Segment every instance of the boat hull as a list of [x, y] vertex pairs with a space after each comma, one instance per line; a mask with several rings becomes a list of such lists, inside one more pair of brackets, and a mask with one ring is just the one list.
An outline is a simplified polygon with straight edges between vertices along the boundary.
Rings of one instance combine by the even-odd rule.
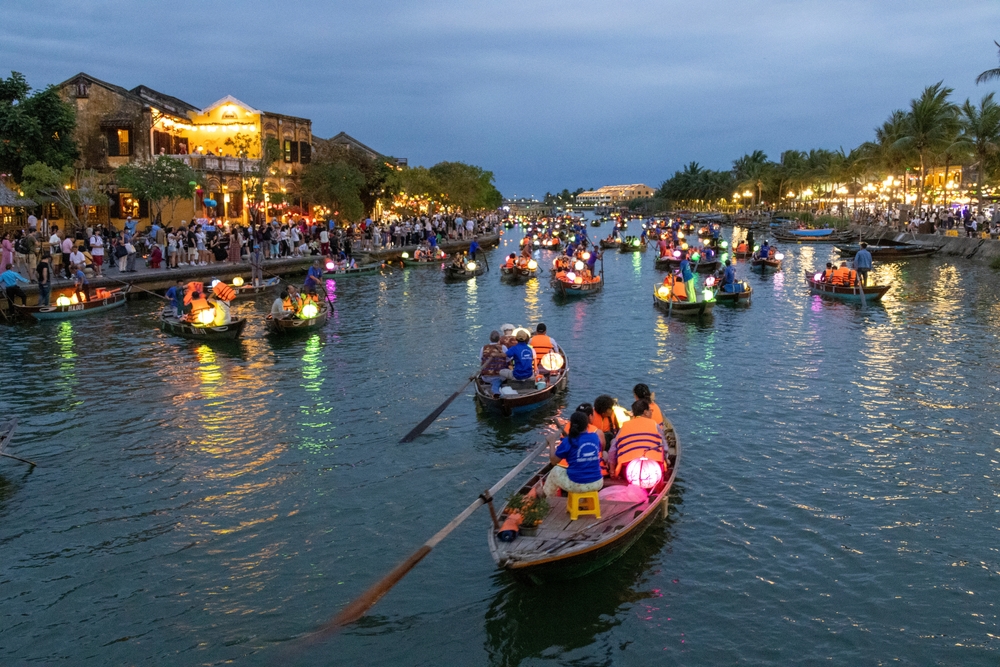
[[522, 284], [527, 282], [532, 279], [537, 277], [538, 273], [538, 269], [532, 270], [525, 268], [516, 268], [512, 269], [501, 267], [500, 272], [500, 276], [501, 280], [510, 284]]
[[720, 290], [715, 293], [715, 302], [719, 304], [730, 305], [747, 305], [751, 303], [753, 290], [750, 285], [744, 283], [744, 291], [740, 292], [725, 292]]
[[654, 305], [664, 313], [680, 317], [703, 317], [711, 315], [716, 301], [701, 301], [691, 302], [673, 301], [672, 307], [669, 300], [660, 298], [654, 291]]
[[553, 280], [553, 285], [555, 289], [555, 294], [561, 297], [568, 298], [576, 298], [596, 294], [601, 291], [603, 284], [603, 279], [595, 283], [589, 283], [577, 285], [571, 285], [565, 281], [557, 280]]
[[84, 303], [66, 306], [26, 306], [14, 305], [14, 312], [26, 317], [31, 317], [39, 321], [69, 319], [86, 316], [103, 312], [126, 305], [126, 292], [119, 292], [103, 299], [96, 299]]
[[755, 259], [751, 261], [750, 267], [752, 271], [763, 273], [770, 271], [777, 271], [781, 269], [781, 260], [761, 259]]
[[443, 258], [430, 261], [421, 261], [410, 259], [401, 259], [403, 266], [407, 268], [442, 268], [448, 258]]
[[[811, 293], [826, 297], [854, 303], [864, 303], [879, 302], [892, 286], [890, 285], [874, 286], [870, 285], [863, 288], [859, 286], [851, 287], [818, 282], [806, 272], [806, 280], [810, 287]], [[862, 299], [861, 290], [864, 294], [864, 302]]]
[[246, 324], [246, 319], [235, 319], [227, 325], [216, 327], [197, 327], [176, 318], [160, 316], [160, 327], [164, 332], [187, 339], [210, 341], [235, 341], [241, 336]]
[[336, 271], [328, 271], [323, 274], [324, 279], [337, 279], [368, 275], [372, 275], [378, 272], [381, 267], [380, 263], [371, 265], [361, 266], [351, 269], [347, 269]]
[[229, 286], [234, 290], [235, 296], [233, 300], [249, 299], [257, 296], [277, 289], [280, 285], [281, 281], [279, 277], [273, 277], [256, 286], [245, 284], [237, 287], [229, 283]]
[[445, 281], [459, 281], [472, 279], [482, 275], [485, 273], [485, 268], [478, 265], [474, 271], [469, 271], [464, 268], [460, 268], [452, 266], [449, 266], [445, 268], [444, 277]]
[[495, 398], [488, 390], [489, 385], [477, 379], [476, 386], [476, 398], [483, 407], [487, 409], [508, 417], [515, 414], [529, 412], [544, 406], [565, 389], [568, 383], [568, 364], [558, 381], [549, 385], [545, 389], [513, 397], [505, 397]]
[[330, 316], [331, 312], [328, 307], [324, 307], [316, 317], [308, 319], [293, 318], [283, 319], [275, 319], [272, 315], [268, 315], [265, 321], [265, 325], [268, 332], [273, 335], [295, 335], [318, 330], [325, 326]]

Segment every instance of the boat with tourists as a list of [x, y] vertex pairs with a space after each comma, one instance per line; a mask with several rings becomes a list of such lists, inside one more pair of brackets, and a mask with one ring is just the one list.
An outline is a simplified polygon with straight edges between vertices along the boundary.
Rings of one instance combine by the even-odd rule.
[[450, 263], [445, 267], [444, 274], [445, 281], [452, 281], [469, 280], [482, 275], [486, 272], [486, 268], [483, 263], [472, 260], [465, 261], [463, 259], [461, 265], [454, 262]]
[[125, 305], [127, 295], [131, 288], [131, 284], [124, 287], [112, 289], [98, 288], [92, 291], [89, 297], [81, 291], [53, 295], [52, 306], [35, 305], [29, 306], [17, 304], [12, 304], [13, 312], [17, 315], [38, 320], [60, 320], [92, 315], [120, 307]]
[[329, 279], [335, 279], [377, 274], [382, 266], [380, 263], [372, 263], [364, 265], [350, 266], [331, 266], [332, 262], [327, 262], [323, 273], [323, 277]]
[[[665, 418], [658, 457], [650, 453], [656, 446], [647, 448], [642, 457], [629, 460], [625, 469], [616, 476], [605, 477], [600, 491], [591, 494], [549, 495], [538, 502], [547, 477], [557, 465], [549, 462], [528, 479], [510, 499], [489, 531], [486, 542], [496, 564], [516, 577], [536, 583], [579, 578], [605, 567], [624, 554], [657, 521], [666, 517], [670, 491], [676, 479], [681, 457], [681, 444], [673, 425]], [[589, 496], [590, 507], [582, 508], [581, 496]], [[510, 529], [516, 526], [516, 537]]]
[[504, 380], [498, 387], [494, 385], [494, 378], [478, 373], [475, 383], [476, 398], [483, 407], [497, 412], [505, 416], [537, 409], [550, 401], [567, 387], [569, 369], [568, 358], [563, 349], [557, 346], [539, 359], [536, 375], [526, 380]]
[[[720, 269], [721, 263], [717, 258], [710, 261], [695, 261], [689, 260], [692, 271], [701, 274], [714, 274]], [[655, 261], [654, 265], [657, 270], [674, 272], [680, 269], [681, 260], [680, 256], [668, 256], [662, 257], [658, 257]]]
[[449, 258], [448, 255], [437, 248], [437, 252], [424, 254], [418, 251], [417, 256], [411, 258], [408, 252], [403, 252], [400, 260], [403, 266], [407, 268], [427, 268], [434, 267], [440, 269]]
[[530, 259], [524, 263], [516, 260], [513, 264], [506, 262], [500, 266], [500, 280], [509, 284], [515, 285], [525, 283], [539, 275], [539, 269], [538, 264], [534, 259]]
[[265, 320], [265, 326], [269, 334], [278, 335], [298, 334], [315, 331], [325, 326], [331, 315], [331, 310], [328, 303], [324, 301], [316, 303], [306, 303], [298, 313], [287, 317], [276, 317], [269, 313]]
[[[182, 317], [178, 317], [175, 310], [168, 305], [161, 312], [159, 316], [159, 326], [164, 332], [184, 338], [207, 341], [233, 341], [240, 337], [248, 321], [244, 318], [234, 318], [225, 323], [216, 324], [214, 316], [210, 318], [206, 317], [201, 321], [197, 320], [193, 321]], [[205, 313], [212, 313], [212, 310], [206, 310]]]
[[232, 289], [235, 295], [233, 300], [238, 300], [251, 298], [261, 294], [271, 293], [279, 288], [281, 283], [281, 278], [276, 276], [260, 282], [256, 284], [247, 284], [242, 277], [238, 276], [232, 279], [227, 285]]
[[[701, 300], [689, 301], [686, 296], [686, 287], [678, 278], [670, 284], [669, 279], [673, 277], [672, 273], [668, 278], [668, 284], [660, 284], [655, 287], [653, 293], [655, 306], [664, 313], [681, 317], [701, 317], [711, 315], [715, 304], [714, 292], [708, 288], [701, 296]], [[678, 291], [682, 289], [685, 291], [683, 297]], [[704, 297], [709, 294], [709, 299]]]
[[806, 281], [810, 288], [811, 293], [854, 303], [863, 303], [878, 302], [891, 289], [891, 285], [874, 285], [862, 286], [857, 284], [853, 285], [844, 285], [823, 281], [823, 273], [811, 274], [808, 270], [805, 274]]
[[840, 244], [849, 243], [856, 235], [849, 231], [841, 231], [833, 228], [813, 229], [784, 229], [772, 229], [771, 234], [778, 241], [782, 243], [807, 244]]

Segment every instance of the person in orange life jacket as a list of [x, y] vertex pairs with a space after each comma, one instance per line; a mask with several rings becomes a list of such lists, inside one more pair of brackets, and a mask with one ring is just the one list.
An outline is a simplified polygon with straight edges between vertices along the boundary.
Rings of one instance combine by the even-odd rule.
[[[542, 357], [558, 348], [556, 342], [546, 334], [547, 329], [544, 323], [537, 324], [535, 335], [530, 338], [529, 344], [534, 351], [536, 362], [540, 363]], [[543, 372], [548, 373], [543, 369], [539, 369]]]
[[532, 379], [534, 375], [535, 353], [527, 343], [529, 337], [527, 331], [519, 330], [516, 336], [517, 344], [506, 350], [507, 359], [513, 362], [513, 368], [505, 368], [500, 370], [499, 374], [501, 378], [508, 380], [526, 381]]
[[189, 319], [192, 321], [197, 321], [197, 314], [212, 307], [202, 293], [197, 291], [193, 293], [191, 302], [189, 308]]
[[505, 349], [500, 343], [500, 332], [492, 331], [490, 335], [490, 343], [482, 347], [481, 354], [482, 378], [490, 382], [492, 393], [495, 397], [499, 396], [500, 388], [503, 379], [499, 374], [501, 370], [507, 368], [507, 359]]
[[662, 463], [665, 459], [663, 448], [663, 440], [659, 425], [651, 417], [652, 413], [647, 402], [639, 398], [632, 406], [633, 418], [623, 424], [612, 444], [608, 453], [609, 468], [613, 477], [620, 477], [625, 467], [630, 461], [642, 457]]
[[504, 268], [509, 269], [513, 269], [515, 265], [516, 257], [515, 253], [511, 253], [507, 258], [504, 264]]
[[827, 262], [826, 267], [823, 273], [822, 282], [829, 283], [833, 281], [835, 270], [831, 262]]
[[646, 384], [640, 383], [633, 388], [633, 395], [636, 400], [642, 400], [646, 401], [651, 412], [651, 418], [659, 425], [664, 424], [663, 416], [659, 407], [655, 404], [651, 390]]
[[286, 308], [294, 313], [298, 312], [303, 304], [302, 297], [294, 285], [288, 285], [287, 289], [288, 295], [286, 306], [291, 306], [290, 308]]
[[614, 413], [615, 399], [608, 395], [599, 395], [595, 400], [593, 404], [593, 413], [591, 416], [591, 423], [604, 433], [607, 438], [613, 438], [620, 427], [617, 423]]
[[834, 272], [834, 283], [845, 286], [853, 286], [857, 280], [857, 273], [848, 267], [846, 262], [842, 262], [840, 267]]
[[554, 465], [564, 459], [568, 462], [568, 467], [554, 466], [546, 477], [543, 484], [542, 495], [553, 496], [561, 489], [568, 492], [580, 493], [598, 491], [603, 487], [603, 477], [601, 471], [601, 444], [597, 434], [588, 431], [589, 418], [585, 413], [577, 411], [571, 416], [569, 434], [550, 450], [550, 460]]

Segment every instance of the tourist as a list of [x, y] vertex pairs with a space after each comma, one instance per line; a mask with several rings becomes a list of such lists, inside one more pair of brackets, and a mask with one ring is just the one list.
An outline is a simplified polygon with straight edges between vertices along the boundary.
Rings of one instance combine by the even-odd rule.
[[287, 291], [282, 291], [272, 304], [271, 311], [271, 316], [276, 319], [285, 319], [292, 315], [292, 311], [286, 308], [286, 305], [291, 305], [289, 298], [289, 293]]
[[529, 344], [535, 354], [536, 359], [540, 360], [547, 354], [558, 349], [556, 342], [546, 334], [547, 328], [544, 323], [539, 323], [536, 328], [536, 333], [530, 339]]
[[35, 232], [30, 231], [22, 237], [22, 247], [27, 276], [30, 281], [35, 280], [35, 267], [38, 261], [38, 241], [37, 243]]
[[112, 241], [112, 254], [115, 259], [117, 267], [120, 273], [126, 272], [125, 270], [128, 252], [125, 248], [124, 243], [116, 236]]
[[180, 317], [184, 311], [184, 301], [185, 289], [182, 279], [177, 279], [174, 286], [170, 287], [164, 295], [172, 307], [176, 317]]
[[860, 249], [856, 254], [854, 260], [854, 266], [856, 270], [862, 286], [867, 286], [869, 273], [873, 266], [873, 259], [866, 242], [860, 242]]
[[660, 429], [663, 424], [657, 424], [653, 419], [649, 404], [646, 400], [638, 399], [632, 405], [632, 418], [623, 424], [611, 445], [608, 454], [609, 468], [613, 477], [620, 477], [625, 466], [631, 461], [642, 457], [658, 462], [662, 465], [665, 460], [662, 435]]
[[41, 258], [35, 269], [35, 273], [39, 291], [39, 306], [50, 306], [50, 298], [53, 269], [50, 260], [50, 252], [46, 250], [42, 254]]
[[[558, 446], [553, 442], [550, 446], [550, 462], [554, 465], [543, 483], [542, 496], [555, 496], [560, 489], [569, 493], [582, 493], [599, 491], [603, 486], [603, 477], [601, 469], [601, 442], [597, 434], [588, 429], [590, 419], [586, 413], [578, 410], [573, 413], [570, 419], [568, 435], [560, 440]], [[564, 459], [568, 465], [565, 467], [559, 465]]]
[[652, 419], [659, 425], [664, 424], [664, 419], [660, 408], [655, 404], [653, 395], [647, 384], [639, 383], [634, 386], [633, 391], [635, 401], [642, 400], [646, 401], [649, 407]]
[[51, 225], [52, 232], [48, 241], [50, 255], [51, 253], [53, 270], [58, 273], [62, 258], [61, 249], [62, 240], [59, 235], [57, 225]]
[[90, 244], [92, 260], [96, 277], [101, 277], [104, 257], [104, 241], [98, 228], [94, 232], [89, 241]]
[[0, 242], [0, 266], [14, 265], [15, 261], [14, 252], [14, 247], [10, 237], [11, 236], [9, 232], [3, 234], [2, 239]]
[[321, 267], [321, 261], [317, 259], [313, 263], [308, 270], [304, 283], [303, 291], [307, 294], [315, 295], [322, 279], [323, 271]]
[[178, 240], [177, 236], [173, 231], [171, 227], [170, 230], [166, 233], [167, 247], [167, 269], [178, 268]]
[[[11, 262], [7, 262], [4, 266], [5, 270], [0, 276], [0, 284], [3, 288], [7, 299], [12, 305], [14, 302], [14, 298], [18, 296], [21, 300], [22, 306], [26, 306], [26, 294], [17, 283], [22, 282], [30, 285], [30, 281], [25, 278], [15, 271]], [[6, 234], [4, 241], [8, 240]]]
[[69, 256], [69, 265], [72, 272], [71, 277], [74, 276], [77, 270], [83, 271], [86, 267], [86, 257], [79, 247], [81, 246], [74, 246]]
[[490, 343], [483, 346], [480, 357], [481, 369], [481, 376], [483, 380], [490, 382], [493, 396], [499, 397], [500, 389], [503, 379], [499, 373], [508, 367], [507, 356], [504, 348], [500, 343], [500, 332], [493, 330], [490, 335]]
[[516, 334], [516, 344], [506, 350], [507, 359], [513, 362], [513, 368], [502, 369], [499, 374], [504, 380], [527, 381], [533, 379], [535, 363], [535, 355], [533, 349], [528, 345], [529, 335], [525, 329], [519, 329]]

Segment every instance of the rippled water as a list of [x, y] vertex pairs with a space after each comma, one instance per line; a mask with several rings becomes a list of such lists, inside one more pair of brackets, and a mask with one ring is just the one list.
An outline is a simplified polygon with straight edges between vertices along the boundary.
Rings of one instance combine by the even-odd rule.
[[[260, 318], [267, 301], [240, 307], [258, 313], [240, 346], [214, 348], [172, 338], [153, 328], [154, 301], [134, 302], [101, 318], [0, 329], [2, 408], [22, 421], [10, 452], [39, 462], [35, 470], [6, 459], [0, 471], [0, 664], [315, 664], [424, 665], [457, 664], [697, 664], [997, 664], [998, 552], [998, 278], [986, 268], [936, 258], [880, 266], [875, 276], [899, 281], [883, 305], [862, 309], [809, 296], [801, 275], [827, 262], [828, 247], [787, 248], [784, 272], [764, 278], [746, 272], [756, 292], [750, 309], [719, 308], [708, 322], [669, 321], [652, 307], [653, 254], [607, 255], [607, 291], [581, 302], [558, 303], [548, 285], [501, 286], [495, 271], [466, 284], [445, 285], [436, 271], [401, 271], [331, 283], [337, 313], [324, 331], [305, 339], [275, 343], [264, 338]], [[417, 442], [400, 446], [397, 439], [461, 384], [489, 331], [505, 321], [545, 323], [569, 353], [573, 371], [563, 408], [611, 392], [627, 402], [632, 384], [647, 381], [678, 429], [686, 451], [668, 517], [610, 569], [579, 582], [527, 587], [496, 571], [485, 544], [488, 514], [479, 512], [444, 542], [357, 625], [318, 647], [288, 654], [292, 639], [318, 626], [431, 535], [523, 457], [549, 411], [508, 423], [478, 412], [468, 392]]]

